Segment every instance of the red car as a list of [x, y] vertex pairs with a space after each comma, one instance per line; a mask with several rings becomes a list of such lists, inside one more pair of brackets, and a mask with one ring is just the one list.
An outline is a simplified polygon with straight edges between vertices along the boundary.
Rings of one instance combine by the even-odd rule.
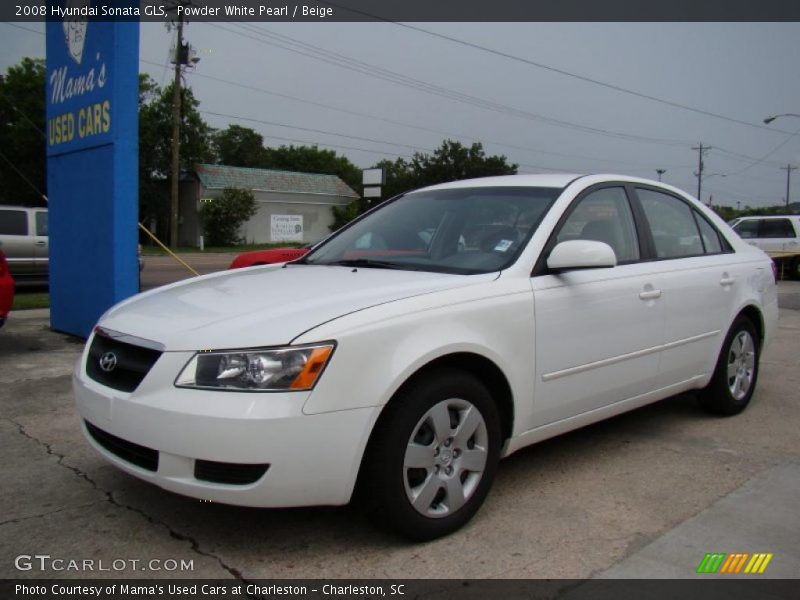
[[14, 292], [14, 281], [10, 273], [4, 253], [0, 249], [0, 328], [5, 322], [13, 302]]
[[231, 269], [285, 262], [295, 260], [303, 256], [309, 252], [311, 245], [307, 245], [299, 248], [293, 247], [283, 247], [252, 251], [237, 255], [228, 268]]

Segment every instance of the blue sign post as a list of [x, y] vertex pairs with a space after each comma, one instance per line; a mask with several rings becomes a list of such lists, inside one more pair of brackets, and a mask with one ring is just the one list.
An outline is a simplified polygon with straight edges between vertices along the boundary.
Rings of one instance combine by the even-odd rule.
[[[95, 22], [70, 16], [65, 21], [51, 19], [47, 24], [47, 99], [47, 175], [49, 208], [51, 326], [57, 330], [87, 337], [102, 313], [114, 304], [138, 292], [137, 228], [138, 216], [138, 75], [139, 22]], [[67, 0], [67, 5], [78, 3], [87, 4], [89, 0]]]

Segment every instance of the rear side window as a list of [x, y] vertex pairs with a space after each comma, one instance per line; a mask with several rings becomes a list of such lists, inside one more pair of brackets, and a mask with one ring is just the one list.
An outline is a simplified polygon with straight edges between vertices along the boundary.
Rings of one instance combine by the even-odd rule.
[[758, 237], [763, 238], [791, 238], [795, 237], [795, 232], [789, 219], [761, 219], [759, 227], [759, 233]]
[[48, 212], [44, 211], [38, 211], [35, 214], [36, 236], [48, 236]]
[[652, 233], [657, 257], [663, 259], [702, 255], [705, 251], [693, 213], [693, 209], [687, 204], [675, 197], [648, 189], [637, 188], [637, 193]]
[[28, 235], [27, 216], [26, 211], [12, 210], [0, 210], [0, 235]]

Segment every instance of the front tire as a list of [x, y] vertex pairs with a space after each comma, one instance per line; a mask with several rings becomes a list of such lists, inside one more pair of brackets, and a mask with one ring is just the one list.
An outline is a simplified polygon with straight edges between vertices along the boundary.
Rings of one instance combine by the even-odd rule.
[[368, 511], [379, 526], [414, 541], [426, 541], [451, 533], [469, 521], [485, 500], [494, 478], [499, 457], [501, 435], [497, 410], [491, 395], [478, 379], [462, 371], [448, 369], [434, 372], [413, 382], [399, 393], [386, 408], [374, 432], [365, 457], [361, 481]]
[[726, 416], [734, 415], [743, 411], [749, 403], [754, 392], [758, 375], [760, 342], [755, 327], [750, 319], [740, 315], [733, 323], [723, 344], [711, 382], [700, 392], [699, 399], [702, 406], [711, 413]]

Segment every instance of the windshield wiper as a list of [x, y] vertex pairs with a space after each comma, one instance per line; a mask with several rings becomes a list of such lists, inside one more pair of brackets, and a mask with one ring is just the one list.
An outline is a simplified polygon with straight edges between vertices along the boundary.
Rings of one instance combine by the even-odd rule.
[[423, 270], [413, 265], [402, 264], [365, 258], [359, 258], [357, 259], [347, 259], [317, 264], [340, 266], [354, 267], [391, 269], [406, 270]]

